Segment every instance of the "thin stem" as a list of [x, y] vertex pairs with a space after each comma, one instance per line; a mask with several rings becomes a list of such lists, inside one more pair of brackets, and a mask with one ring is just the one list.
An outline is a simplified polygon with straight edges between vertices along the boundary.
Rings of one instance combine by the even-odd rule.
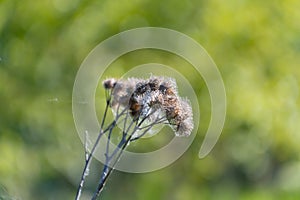
[[105, 155], [107, 159], [109, 152], [109, 146], [112, 132], [113, 128], [113, 127], [109, 130], [108, 137], [106, 147], [106, 152]]
[[107, 112], [109, 105], [109, 100], [107, 100], [107, 101], [103, 118], [102, 117], [102, 122], [100, 127], [100, 131], [96, 140], [95, 144], [94, 144], [92, 149], [88, 156], [85, 155], [85, 165], [81, 176], [81, 180], [79, 185], [77, 191], [75, 198], [77, 200], [79, 200], [81, 195], [82, 190], [85, 180], [85, 179], [88, 174], [90, 164], [92, 159], [92, 155], [93, 155], [97, 145], [98, 145], [99, 142], [101, 137], [103, 134], [103, 126], [106, 118]]
[[[153, 126], [160, 123], [160, 121], [164, 122], [162, 121], [167, 120], [163, 117], [161, 118], [159, 118], [154, 122], [148, 125], [138, 129], [141, 130], [147, 128], [146, 131], [145, 131], [141, 134], [131, 139], [130, 141], [134, 141], [140, 138], [146, 134]], [[162, 120], [163, 118], [164, 120]]]
[[[118, 147], [116, 149], [120, 150], [120, 152], [117, 156], [116, 160], [113, 163], [111, 167], [108, 167], [108, 165], [104, 165], [106, 166], [104, 167], [107, 171], [107, 169], [109, 170], [105, 173], [103, 175], [98, 185], [97, 189], [92, 198], [92, 200], [96, 200], [98, 196], [99, 196], [103, 189], [107, 181], [109, 176], [113, 170], [116, 164], [119, 160], [122, 153], [128, 144], [132, 135], [132, 133], [128, 138], [127, 140], [121, 140], [118, 146], [123, 147], [121, 149]], [[111, 155], [114, 156], [116, 152], [115, 152]]]
[[[105, 176], [107, 168], [107, 166], [109, 163], [112, 157], [113, 156], [109, 156], [109, 149], [111, 138], [111, 136], [113, 129], [117, 123], [117, 122], [127, 109], [128, 108], [124, 108], [124, 110], [119, 114], [118, 115], [120, 106], [118, 106], [117, 111], [116, 117], [114, 121], [114, 125], [110, 127], [108, 137], [106, 146], [105, 159], [105, 165], [102, 171], [102, 175], [101, 179], [103, 179], [103, 176]], [[122, 118], [121, 121], [123, 120]]]
[[[81, 180], [76, 193], [75, 200], [79, 200], [81, 195], [83, 186], [87, 175], [88, 175], [89, 167], [91, 163], [92, 159], [92, 155], [93, 156], [97, 146], [103, 134], [115, 126], [116, 120], [117, 122], [118, 116], [103, 132], [103, 128], [107, 114], [108, 108], [110, 104], [111, 100], [111, 93], [107, 93], [106, 91], [106, 105], [104, 113], [100, 127], [100, 131], [94, 144], [90, 153], [87, 156], [87, 152], [85, 152], [85, 165], [81, 176]], [[124, 111], [119, 115], [120, 116], [122, 115]]]
[[108, 168], [108, 167], [106, 164], [106, 169], [108, 169], [108, 172], [104, 174], [104, 176], [99, 183], [98, 188], [97, 186], [97, 191], [95, 192], [93, 198], [92, 196], [92, 200], [96, 200], [98, 196], [99, 196], [103, 189], [105, 184], [106, 184], [107, 181], [109, 176], [113, 170], [117, 162], [118, 162], [123, 151], [128, 144], [130, 140], [131, 136], [130, 135], [127, 141], [126, 139], [126, 141], [123, 145], [121, 150], [117, 157], [117, 158], [113, 164], [112, 167]]
[[[98, 185], [97, 190], [94, 194], [92, 200], [95, 200], [100, 194], [104, 187], [105, 183], [106, 183], [109, 176], [113, 170], [116, 164], [119, 160], [124, 150], [131, 140], [131, 139], [134, 134], [139, 128], [144, 121], [153, 113], [151, 111], [151, 113], [144, 117], [140, 122], [136, 122], [136, 125], [131, 133], [127, 139], [126, 138], [127, 133], [130, 129], [134, 121], [131, 122], [129, 126], [125, 132], [123, 130], [123, 135], [121, 140], [118, 145], [118, 146], [114, 151], [109, 157], [107, 157], [106, 163], [102, 172], [102, 175]], [[119, 150], [121, 150], [120, 151], [115, 160], [110, 168], [108, 166], [110, 163], [110, 161], [115, 155]], [[151, 126], [150, 126], [143, 132], [142, 136], [143, 135], [153, 127]]]
[[84, 146], [85, 150], [85, 161], [87, 161], [89, 153], [88, 152], [88, 140], [89, 142], [88, 137], [88, 132], [86, 129], [85, 134], [84, 140], [85, 148]]
[[140, 127], [139, 130], [141, 130], [149, 127], [150, 126], [157, 124], [163, 123], [165, 123], [163, 122], [168, 120], [164, 117], [160, 117], [162, 118], [158, 118], [157, 120], [150, 124], [143, 127]]

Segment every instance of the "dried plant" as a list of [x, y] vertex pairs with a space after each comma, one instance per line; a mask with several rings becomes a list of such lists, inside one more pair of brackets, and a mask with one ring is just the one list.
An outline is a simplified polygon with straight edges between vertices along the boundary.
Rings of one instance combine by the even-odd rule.
[[[92, 198], [94, 200], [100, 195], [109, 176], [112, 172], [116, 164], [119, 160], [124, 150], [129, 144], [129, 143], [142, 137], [147, 133], [155, 126], [161, 124], [166, 124], [172, 127], [176, 136], [189, 136], [193, 128], [193, 120], [192, 109], [189, 101], [178, 96], [177, 88], [175, 80], [171, 78], [153, 76], [148, 79], [142, 79], [132, 78], [116, 80], [112, 78], [104, 81], [103, 86], [106, 92], [106, 105], [99, 133], [89, 153], [86, 146], [86, 154], [85, 165], [75, 199], [80, 199], [81, 194], [89, 169], [93, 156], [101, 138], [105, 133], [107, 136], [107, 141], [105, 155], [105, 162], [97, 188]], [[109, 146], [111, 142], [112, 133], [114, 128], [122, 122], [122, 136], [115, 149], [109, 153]], [[109, 108], [113, 110], [114, 116], [113, 121], [106, 125], [106, 121], [107, 113]]]

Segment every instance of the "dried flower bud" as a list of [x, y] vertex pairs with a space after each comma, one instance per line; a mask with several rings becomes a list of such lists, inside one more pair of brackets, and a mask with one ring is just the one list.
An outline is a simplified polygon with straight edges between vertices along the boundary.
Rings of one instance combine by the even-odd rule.
[[104, 81], [103, 80], [103, 85], [105, 89], [113, 89], [115, 87], [116, 81], [114, 78], [110, 78], [112, 79], [108, 79]]

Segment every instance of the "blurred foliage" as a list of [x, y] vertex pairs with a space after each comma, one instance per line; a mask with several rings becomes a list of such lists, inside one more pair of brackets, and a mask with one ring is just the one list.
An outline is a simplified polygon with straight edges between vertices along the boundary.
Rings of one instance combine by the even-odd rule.
[[156, 62], [168, 65], [187, 75], [197, 94], [200, 101], [201, 119], [199, 132], [190, 149], [176, 162], [167, 168], [149, 174], [130, 174], [115, 172], [108, 183], [103, 194], [103, 199], [164, 199], [168, 200], [197, 199], [300, 199], [300, 164], [299, 160], [300, 118], [299, 86], [300, 78], [300, 0], [276, 0], [272, 1], [244, 0], [214, 0], [208, 1], [186, 0], [131, 0], [106, 1], [90, 0], [50, 0], [34, 1], [0, 0], [0, 176], [0, 199], [73, 199], [83, 165], [83, 148], [75, 129], [72, 116], [71, 100], [73, 83], [79, 66], [88, 53], [101, 41], [119, 32], [136, 27], [153, 26], [170, 28], [187, 34], [204, 46], [218, 66], [225, 82], [228, 105], [226, 124], [222, 136], [214, 149], [205, 159], [199, 160], [197, 154], [210, 120], [210, 108], [209, 95], [201, 77], [195, 76], [191, 67], [181, 67], [187, 64], [178, 57], [155, 51], [130, 53], [114, 63], [112, 70], [107, 72], [107, 76], [119, 76], [135, 65], [150, 62]]

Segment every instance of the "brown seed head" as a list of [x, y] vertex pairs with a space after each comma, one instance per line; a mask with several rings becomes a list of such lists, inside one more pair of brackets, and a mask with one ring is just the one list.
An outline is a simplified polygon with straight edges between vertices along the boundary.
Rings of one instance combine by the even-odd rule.
[[[169, 124], [173, 129], [176, 136], [186, 136], [190, 135], [193, 128], [193, 118], [192, 109], [189, 101], [178, 96], [177, 88], [175, 80], [170, 78], [153, 76], [148, 79], [141, 79], [131, 78], [124, 80], [115, 81], [115, 79], [109, 79], [103, 82], [105, 89], [113, 89], [112, 96], [112, 108], [114, 109], [119, 106], [126, 107], [130, 110], [130, 113], [134, 120], [137, 120], [141, 117], [148, 117], [148, 120], [155, 120], [157, 116], [164, 115]], [[153, 113], [150, 117], [148, 113]]]

